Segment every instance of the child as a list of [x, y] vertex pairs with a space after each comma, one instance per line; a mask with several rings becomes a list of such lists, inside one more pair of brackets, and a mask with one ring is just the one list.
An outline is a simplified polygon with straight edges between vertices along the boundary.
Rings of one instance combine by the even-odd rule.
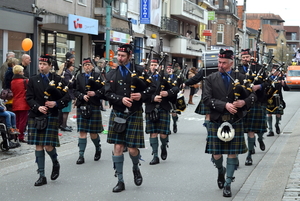
[[2, 99], [0, 99], [0, 117], [5, 117], [6, 124], [8, 132], [10, 133], [8, 134], [12, 134], [16, 135], [20, 134], [18, 129], [16, 127], [16, 117], [15, 113], [8, 111], [7, 111]]

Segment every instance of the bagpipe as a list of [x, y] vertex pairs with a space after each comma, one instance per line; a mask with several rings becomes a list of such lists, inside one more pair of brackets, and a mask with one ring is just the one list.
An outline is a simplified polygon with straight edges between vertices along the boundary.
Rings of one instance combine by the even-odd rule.
[[[185, 105], [187, 105], [185, 101], [184, 94], [184, 89], [182, 84], [180, 84], [179, 88], [180, 90], [177, 95], [177, 98], [175, 104], [171, 104], [174, 106], [172, 107], [175, 112], [176, 110], [181, 112], [185, 111], [185, 110], [187, 106]], [[183, 68], [182, 68], [180, 72], [177, 76], [175, 80], [174, 79], [173, 84], [175, 87], [178, 83], [178, 80], [182, 79], [182, 77], [187, 68], [187, 67], [186, 63]]]

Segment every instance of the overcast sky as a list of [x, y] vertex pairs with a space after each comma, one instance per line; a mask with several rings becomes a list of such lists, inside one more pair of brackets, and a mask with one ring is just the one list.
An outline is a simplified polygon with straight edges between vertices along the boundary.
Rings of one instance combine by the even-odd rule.
[[[246, 13], [271, 13], [279, 15], [285, 21], [284, 24], [286, 26], [300, 26], [300, 6], [299, 8], [300, 1], [296, 0], [286, 0], [282, 1], [274, 0], [247, 0]], [[244, 0], [238, 0], [238, 5], [243, 5]]]

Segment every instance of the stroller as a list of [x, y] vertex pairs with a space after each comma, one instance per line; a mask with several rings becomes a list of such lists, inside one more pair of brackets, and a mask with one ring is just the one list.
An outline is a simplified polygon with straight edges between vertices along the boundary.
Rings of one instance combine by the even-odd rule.
[[[21, 146], [18, 139], [18, 134], [10, 134], [7, 129], [5, 122], [5, 118], [4, 117], [0, 117], [0, 130], [2, 138], [3, 141], [0, 144], [0, 149], [3, 151], [9, 151], [7, 150], [17, 148]], [[15, 142], [12, 141], [14, 140]]]

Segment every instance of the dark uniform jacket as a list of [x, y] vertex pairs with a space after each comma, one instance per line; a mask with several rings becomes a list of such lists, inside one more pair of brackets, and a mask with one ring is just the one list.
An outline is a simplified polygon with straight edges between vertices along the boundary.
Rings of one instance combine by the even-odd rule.
[[[204, 104], [208, 106], [209, 107], [211, 112], [210, 114], [210, 118], [212, 121], [216, 121], [220, 120], [221, 116], [225, 114], [230, 114], [226, 109], [225, 107], [226, 103], [233, 103], [235, 98], [233, 87], [235, 87], [231, 84], [230, 83], [227, 91], [225, 87], [222, 76], [221, 76], [220, 72], [216, 72], [209, 75], [206, 80], [206, 84], [204, 86], [203, 98]], [[246, 111], [249, 106], [250, 108], [252, 104], [253, 105], [257, 98], [255, 94], [250, 92], [250, 96], [248, 93], [246, 97], [243, 97], [239, 98], [244, 100], [246, 104], [243, 108], [238, 109], [238, 111], [234, 116], [235, 120], [241, 118], [246, 115]], [[230, 76], [231, 75], [233, 78], [237, 78], [241, 84], [245, 76], [239, 73], [234, 73], [232, 69]]]
[[[269, 85], [266, 79], [267, 77], [266, 73], [263, 70], [263, 74], [258, 77], [258, 81], [257, 79], [254, 83], [254, 85], [258, 85], [259, 84], [261, 85], [261, 89], [256, 91], [257, 99], [260, 103], [265, 103], [266, 101], [266, 89], [268, 86]], [[260, 65], [251, 65], [249, 72], [249, 76], [246, 76], [247, 81], [248, 80], [252, 80], [251, 81], [252, 84], [255, 77], [260, 70], [263, 67]], [[239, 72], [245, 75], [247, 72], [242, 65], [239, 65], [238, 68], [239, 68]], [[251, 76], [251, 75], [255, 75], [255, 76]]]
[[[39, 106], [45, 106], [46, 101], [44, 92], [49, 86], [49, 84], [44, 82], [43, 78], [42, 78], [41, 74], [37, 74], [37, 75], [32, 76], [29, 80], [27, 87], [26, 98], [26, 100], [31, 109], [29, 113], [29, 117], [35, 117], [43, 115], [44, 114], [38, 111]], [[63, 93], [63, 96], [52, 97], [50, 96], [48, 100], [51, 101], [56, 101], [57, 105], [53, 108], [49, 108], [48, 110], [50, 114], [54, 116], [58, 116], [58, 110], [63, 108], [67, 106], [69, 101], [70, 101], [70, 98], [68, 93]], [[48, 77], [50, 81], [53, 80], [55, 81], [55, 85], [56, 87], [61, 80], [61, 77], [55, 74], [49, 73], [49, 77]], [[64, 88], [64, 85], [61, 87]]]
[[157, 81], [156, 78], [152, 76], [152, 79], [154, 83], [157, 87], [155, 93], [152, 94], [151, 99], [147, 99], [145, 103], [145, 112], [148, 113], [149, 113], [154, 110], [154, 108], [158, 106], [163, 109], [167, 111], [170, 111], [172, 108], [171, 104], [174, 104], [177, 98], [177, 94], [179, 91], [179, 87], [177, 86], [173, 86], [172, 84], [175, 80], [175, 79], [176, 76], [174, 74], [173, 78], [174, 79], [170, 78], [170, 83], [167, 84], [167, 82], [168, 78], [172, 75], [165, 75], [165, 79], [164, 82], [165, 87], [163, 90], [163, 91], [167, 91], [168, 95], [167, 97], [162, 97], [162, 101], [160, 103], [158, 102], [154, 102], [154, 100], [155, 96], [160, 94], [161, 88], [161, 79], [159, 75]]
[[[76, 106], [80, 106], [86, 104], [94, 105], [96, 106], [100, 106], [101, 104], [100, 99], [105, 99], [105, 95], [104, 86], [105, 85], [104, 81], [100, 75], [100, 74], [94, 71], [92, 71], [91, 74], [92, 79], [88, 82], [86, 82], [86, 78], [85, 73], [82, 73], [77, 76], [76, 82], [76, 86], [74, 90], [74, 95], [76, 99]], [[91, 87], [88, 91], [93, 91], [95, 92], [95, 96], [89, 98], [89, 101], [87, 102], [83, 99], [84, 95], [88, 94], [87, 93], [87, 89], [86, 87], [89, 82]]]
[[[132, 80], [130, 72], [127, 75], [124, 79], [119, 69], [119, 65], [116, 69], [113, 69], [108, 72], [106, 76], [107, 80], [105, 86], [105, 95], [110, 104], [111, 105], [112, 105], [114, 109], [120, 112], [124, 112], [126, 109], [126, 107], [122, 102], [123, 97], [130, 97], [131, 91], [131, 82]], [[154, 83], [153, 82], [149, 82], [144, 81], [148, 87], [140, 92], [142, 97], [139, 101], [133, 101], [132, 107], [128, 108], [127, 109], [132, 112], [136, 111], [141, 109], [142, 104], [148, 99], [152, 97], [151, 96], [155, 91], [156, 87]], [[142, 75], [144, 71], [144, 80], [148, 80], [148, 76], [143, 67], [139, 66], [136, 66], [136, 72], [138, 76], [142, 76]], [[132, 72], [132, 65], [130, 65], [130, 69]]]

